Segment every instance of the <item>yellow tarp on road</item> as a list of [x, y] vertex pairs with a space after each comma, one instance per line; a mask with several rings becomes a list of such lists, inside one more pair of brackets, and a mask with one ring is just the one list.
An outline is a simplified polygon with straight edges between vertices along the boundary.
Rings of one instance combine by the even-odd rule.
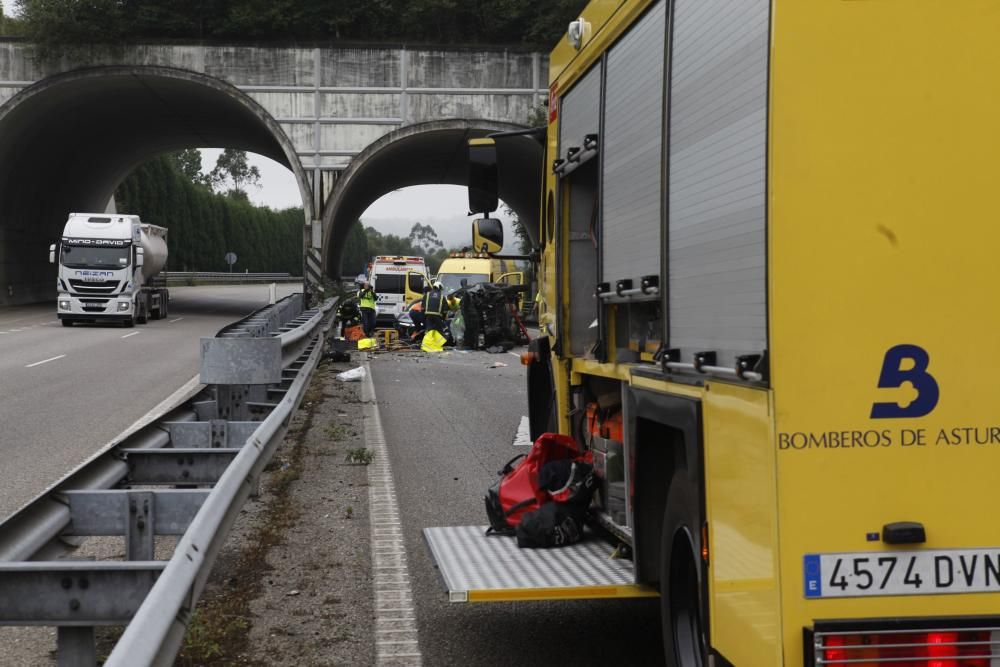
[[445, 337], [439, 332], [435, 330], [429, 330], [424, 336], [421, 346], [421, 350], [425, 352], [442, 352], [446, 341]]

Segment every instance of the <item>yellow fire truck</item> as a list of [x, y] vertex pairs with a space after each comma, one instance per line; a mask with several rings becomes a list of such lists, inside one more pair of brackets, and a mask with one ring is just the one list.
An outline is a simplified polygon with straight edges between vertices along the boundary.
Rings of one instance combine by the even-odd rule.
[[[530, 437], [555, 429], [595, 448], [595, 460], [612, 489], [602, 497], [601, 522], [632, 555], [631, 582], [615, 587], [578, 586], [579, 597], [637, 595], [653, 590], [660, 595], [667, 662], [672, 665], [902, 665], [976, 667], [1000, 664], [1000, 525], [990, 511], [1000, 494], [1000, 413], [993, 345], [1000, 340], [1000, 318], [985, 304], [1000, 283], [1000, 206], [996, 182], [1000, 152], [1000, 6], [985, 0], [593, 0], [552, 54], [541, 217], [542, 335], [535, 343], [528, 373]], [[531, 596], [529, 583], [509, 595], [498, 583], [451, 594], [467, 600], [572, 597], [555, 585]]]

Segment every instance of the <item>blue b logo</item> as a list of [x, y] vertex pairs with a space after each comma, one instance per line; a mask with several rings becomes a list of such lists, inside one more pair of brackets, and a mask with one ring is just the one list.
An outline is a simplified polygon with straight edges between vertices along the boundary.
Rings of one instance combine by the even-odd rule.
[[[891, 418], [911, 418], [922, 417], [928, 414], [935, 408], [939, 398], [939, 388], [935, 378], [928, 373], [929, 355], [922, 347], [909, 344], [901, 344], [891, 348], [886, 352], [878, 383], [878, 388], [898, 388], [908, 381], [917, 392], [917, 397], [905, 407], [896, 403], [884, 402], [873, 403], [870, 417], [874, 419]], [[910, 362], [907, 369], [903, 369], [904, 361]]]

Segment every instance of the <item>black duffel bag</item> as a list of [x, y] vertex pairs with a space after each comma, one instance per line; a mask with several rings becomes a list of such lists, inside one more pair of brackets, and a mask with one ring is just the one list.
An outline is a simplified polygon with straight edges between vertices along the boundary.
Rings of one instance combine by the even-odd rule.
[[578, 460], [554, 461], [545, 465], [539, 474], [540, 486], [548, 491], [554, 499], [542, 505], [539, 509], [525, 514], [514, 530], [519, 548], [547, 548], [565, 546], [578, 542], [582, 538], [587, 512], [597, 481], [591, 464]]

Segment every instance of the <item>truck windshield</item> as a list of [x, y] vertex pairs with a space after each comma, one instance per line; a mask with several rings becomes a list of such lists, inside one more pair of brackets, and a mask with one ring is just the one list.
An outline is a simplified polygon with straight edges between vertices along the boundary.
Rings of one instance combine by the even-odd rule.
[[62, 265], [71, 268], [116, 269], [124, 268], [129, 264], [130, 248], [126, 247], [116, 248], [72, 246], [62, 245], [61, 260]]
[[447, 295], [463, 287], [462, 280], [466, 281], [466, 286], [471, 286], [478, 283], [489, 282], [489, 275], [485, 274], [469, 273], [450, 273], [446, 274], [439, 274], [438, 278], [441, 282]]

